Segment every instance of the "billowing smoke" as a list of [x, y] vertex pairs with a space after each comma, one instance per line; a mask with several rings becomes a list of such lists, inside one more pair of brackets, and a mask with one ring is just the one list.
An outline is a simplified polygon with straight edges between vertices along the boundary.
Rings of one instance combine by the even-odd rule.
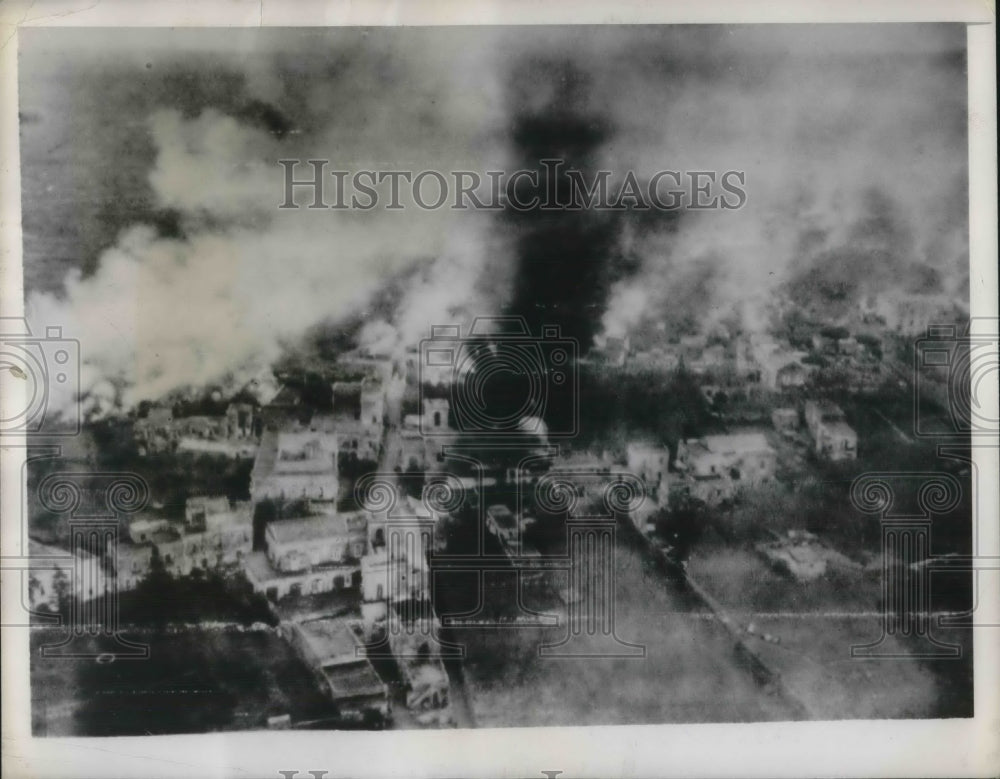
[[[397, 211], [279, 209], [285, 185], [278, 159], [330, 158], [329, 169], [455, 170], [486, 159], [502, 163], [483, 58], [458, 54], [442, 59], [416, 35], [373, 41], [364, 33], [341, 34], [331, 52], [315, 41], [294, 45], [294, 53], [264, 51], [258, 63], [216, 62], [215, 68], [236, 69], [239, 95], [224, 98], [222, 107], [175, 105], [179, 65], [174, 52], [160, 105], [152, 105], [144, 121], [156, 154], [148, 174], [153, 209], [148, 217], [123, 230], [114, 244], [102, 254], [92, 275], [73, 269], [58, 292], [28, 291], [27, 310], [33, 323], [61, 323], [66, 333], [79, 337], [84, 361], [82, 387], [96, 401], [127, 406], [180, 388], [220, 382], [236, 387], [260, 375], [313, 327], [365, 315], [373, 298], [389, 283], [403, 287], [392, 321], [385, 323], [397, 348], [427, 335], [430, 325], [467, 312], [492, 311], [497, 285], [482, 283], [489, 263], [504, 260], [488, 219], [478, 213], [408, 209]], [[170, 230], [162, 230], [163, 214], [172, 215]], [[303, 163], [295, 176], [305, 178], [311, 169]], [[202, 63], [192, 65], [192, 74], [205, 73]], [[299, 191], [299, 200], [308, 205], [312, 197]]]
[[626, 80], [608, 79], [602, 103], [612, 111], [619, 131], [601, 163], [612, 169], [745, 171], [748, 200], [742, 210], [686, 211], [673, 230], [647, 230], [628, 239], [642, 267], [614, 284], [602, 319], [606, 334], [621, 335], [645, 318], [675, 323], [691, 317], [703, 325], [738, 313], [749, 330], [767, 327], [766, 310], [778, 294], [789, 295], [821, 317], [836, 318], [867, 296], [906, 291], [937, 291], [968, 301], [965, 30], [956, 25], [875, 26], [867, 27], [710, 28], [649, 35], [630, 55], [645, 58], [649, 67], [625, 69]]
[[[36, 96], [38, 123], [26, 127], [22, 145], [40, 159], [52, 140], [45, 127], [62, 122], [78, 138], [81, 122], [98, 154], [71, 157], [75, 179], [103, 175], [102, 220], [71, 213], [68, 219], [114, 227], [117, 237], [92, 256], [79, 256], [61, 283], [29, 285], [28, 310], [37, 327], [56, 323], [81, 341], [85, 389], [126, 405], [182, 387], [258, 376], [312, 328], [351, 319], [367, 322], [357, 335], [369, 347], [396, 352], [426, 336], [431, 325], [499, 312], [524, 314], [532, 324], [559, 324], [585, 348], [594, 336], [623, 333], [647, 320], [684, 331], [739, 313], [748, 328], [764, 328], [767, 307], [778, 291], [823, 305], [897, 289], [964, 295], [967, 278], [964, 30], [956, 25], [863, 27], [709, 27], [252, 31], [226, 36], [155, 31], [108, 43], [113, 59], [50, 31], [48, 47], [26, 40], [21, 67], [53, 60], [87, 75], [74, 83], [82, 94], [46, 104], [45, 94], [59, 79], [22, 80], [23, 101]], [[630, 170], [642, 181], [659, 171], [744, 171], [747, 202], [740, 210], [543, 213], [400, 210], [279, 210], [284, 182], [276, 160], [326, 158], [338, 169], [476, 170], [533, 166], [549, 155], [583, 171], [611, 170], [616, 182]], [[28, 243], [26, 278], [38, 280], [48, 261]], [[66, 220], [42, 197], [25, 207]], [[395, 290], [390, 307], [374, 305], [389, 286]], [[25, 163], [26, 190], [40, 173]], [[131, 170], [143, 185], [135, 189], [125, 177]]]

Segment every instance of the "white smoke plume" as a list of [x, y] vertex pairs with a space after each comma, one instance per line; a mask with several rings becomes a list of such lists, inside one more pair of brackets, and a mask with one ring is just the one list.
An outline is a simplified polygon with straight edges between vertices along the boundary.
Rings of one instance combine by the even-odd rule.
[[[474, 213], [410, 208], [400, 211], [278, 210], [284, 196], [284, 176], [278, 158], [330, 158], [330, 168], [450, 170], [500, 156], [483, 57], [440, 57], [412, 40], [403, 51], [356, 42], [343, 54], [346, 72], [334, 76], [324, 72], [325, 57], [315, 49], [297, 52], [308, 70], [292, 83], [301, 94], [288, 95], [279, 55], [249, 70], [250, 95], [286, 110], [294, 131], [277, 134], [243, 117], [208, 106], [192, 117], [173, 109], [158, 109], [145, 118], [157, 153], [148, 177], [158, 207], [178, 213], [182, 236], [164, 236], [147, 223], [126, 227], [113, 247], [104, 252], [93, 275], [70, 272], [61, 294], [29, 292], [26, 305], [31, 322], [58, 323], [80, 340], [83, 363], [82, 390], [107, 407], [117, 403], [127, 408], [144, 399], [157, 399], [174, 390], [220, 382], [235, 388], [260, 375], [310, 328], [364, 313], [373, 297], [389, 281], [412, 278], [394, 325], [396, 340], [415, 343], [435, 323], [457, 313], [458, 306], [493, 306], [490, 296], [478, 298], [474, 289], [495, 245], [488, 220]], [[332, 200], [333, 178], [328, 176], [326, 200]], [[295, 174], [302, 179], [310, 169], [304, 163]], [[299, 199], [308, 204], [312, 197], [299, 191]]]
[[[624, 70], [628, 80], [610, 79], [601, 92], [620, 130], [602, 165], [614, 170], [745, 171], [748, 201], [741, 210], [685, 213], [676, 232], [649, 230], [634, 242], [642, 270], [614, 285], [603, 322], [606, 334], [619, 336], [645, 318], [690, 303], [684, 299], [685, 278], [707, 266], [713, 269], [708, 299], [696, 300], [705, 324], [739, 311], [751, 331], [766, 327], [765, 310], [783, 283], [807, 276], [828, 252], [838, 254], [827, 263], [875, 293], [900, 288], [912, 281], [918, 264], [940, 270], [946, 293], [967, 301], [967, 265], [964, 31], [956, 26], [874, 25], [863, 27], [730, 28], [671, 38], [669, 52], [654, 35], [639, 48], [650, 67]], [[712, 50], [708, 58], [698, 48]]]
[[[685, 213], [675, 220], [646, 219], [622, 226], [620, 250], [633, 258], [629, 271], [613, 275], [602, 323], [606, 334], [622, 334], [642, 321], [685, 306], [705, 323], [740, 312], [748, 328], [763, 328], [767, 303], [781, 286], [824, 265], [825, 252], [842, 253], [825, 265], [866, 279], [875, 289], [902, 285], [918, 265], [940, 269], [948, 293], [963, 294], [967, 268], [963, 31], [942, 25], [873, 25], [868, 27], [558, 28], [515, 30], [244, 31], [231, 37], [155, 32], [114, 41], [114, 67], [173, 68], [173, 96], [194, 84], [215, 90], [204, 100], [148, 102], [132, 110], [135, 94], [117, 95], [114, 110], [151, 137], [156, 159], [145, 171], [156, 208], [177, 216], [174, 233], [142, 218], [127, 224], [90, 273], [70, 272], [59, 291], [28, 290], [28, 313], [38, 330], [55, 323], [81, 342], [84, 389], [128, 406], [183, 387], [258, 377], [312, 327], [359, 316], [368, 320], [359, 337], [370, 347], [397, 352], [427, 336], [430, 326], [500, 311], [517, 266], [511, 235], [489, 214], [450, 210], [356, 211], [279, 210], [284, 180], [277, 159], [330, 158], [332, 169], [484, 170], [509, 165], [515, 114], [547, 105], [546, 83], [520, 85], [511, 99], [510, 78], [535, 56], [568, 61], [587, 77], [573, 110], [608, 120], [612, 136], [599, 147], [593, 166], [645, 179], [661, 170], [745, 171], [748, 201], [742, 210]], [[78, 61], [62, 39], [54, 58], [70, 67], [112, 68], [94, 51]], [[388, 283], [403, 291], [393, 312], [372, 311], [372, 303]], [[217, 70], [233, 73], [233, 98]]]

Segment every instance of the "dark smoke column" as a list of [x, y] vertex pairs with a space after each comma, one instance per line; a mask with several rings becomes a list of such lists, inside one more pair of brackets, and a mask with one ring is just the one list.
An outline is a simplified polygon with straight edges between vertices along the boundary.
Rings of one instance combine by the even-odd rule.
[[[524, 211], [507, 207], [504, 218], [516, 235], [516, 273], [509, 313], [525, 317], [533, 334], [541, 333], [541, 325], [559, 325], [563, 336], [577, 339], [581, 355], [590, 348], [602, 316], [614, 268], [617, 264], [620, 213], [593, 209], [567, 210], [572, 191], [566, 171], [579, 170], [588, 184], [595, 178], [598, 152], [614, 133], [609, 119], [592, 104], [589, 76], [572, 63], [547, 59], [528, 60], [512, 72], [507, 90], [516, 164], [520, 169], [538, 171], [539, 188], [523, 181], [517, 192], [517, 202], [525, 204], [537, 194], [542, 204]], [[558, 209], [541, 208], [555, 191]], [[561, 160], [563, 166], [543, 165], [541, 160]], [[560, 409], [548, 409], [549, 424]]]
[[[548, 210], [537, 207], [522, 211], [508, 208], [504, 215], [517, 234], [517, 271], [511, 313], [523, 315], [536, 333], [542, 324], [560, 324], [563, 335], [579, 339], [584, 350], [589, 347], [604, 308], [607, 293], [610, 260], [617, 247], [618, 221], [614, 212], [591, 210]], [[548, 166], [548, 183], [558, 185], [558, 205], [567, 206], [571, 189], [566, 170], [579, 169], [588, 183], [594, 178], [597, 151], [613, 135], [609, 120], [590, 105], [589, 76], [570, 63], [533, 60], [514, 70], [508, 90], [512, 122], [512, 138], [519, 167], [538, 172], [541, 191], [547, 175], [540, 161], [554, 158], [565, 162], [552, 177], [553, 164]], [[544, 204], [547, 195], [525, 183], [519, 189], [519, 201], [524, 202], [537, 193]]]

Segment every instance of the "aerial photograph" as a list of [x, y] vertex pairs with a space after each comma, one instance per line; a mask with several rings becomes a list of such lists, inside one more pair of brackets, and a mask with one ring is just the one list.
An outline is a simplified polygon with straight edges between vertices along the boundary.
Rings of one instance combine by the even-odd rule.
[[26, 437], [21, 622], [30, 628], [30, 727], [34, 736], [147, 736], [257, 730], [388, 730], [973, 718], [973, 439], [987, 427], [972, 358], [983, 345], [970, 314], [968, 75], [964, 24], [911, 24], [244, 28], [24, 28], [18, 35], [18, 99], [25, 319], [2, 318], [2, 384], [26, 390], [27, 406], [2, 426]]

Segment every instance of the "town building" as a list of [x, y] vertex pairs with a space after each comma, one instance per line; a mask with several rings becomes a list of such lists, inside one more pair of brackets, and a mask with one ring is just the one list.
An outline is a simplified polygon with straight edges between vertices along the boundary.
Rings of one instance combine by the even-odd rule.
[[361, 511], [348, 514], [323, 514], [269, 522], [265, 532], [267, 552], [254, 552], [247, 557], [245, 573], [253, 589], [275, 602], [284, 598], [333, 592], [349, 588], [357, 588], [361, 583], [360, 561], [365, 552], [367, 531], [366, 517]]
[[604, 339], [604, 343], [594, 350], [595, 354], [601, 361], [610, 366], [620, 368], [624, 366], [628, 357], [630, 347], [629, 336], [619, 337], [609, 336]]
[[675, 345], [665, 344], [651, 347], [650, 349], [635, 352], [629, 360], [627, 366], [634, 371], [646, 371], [662, 373], [674, 372], [680, 366], [681, 360], [679, 348]]
[[806, 401], [804, 415], [807, 427], [814, 441], [814, 452], [823, 459], [836, 461], [848, 459], [856, 459], [858, 438], [856, 433], [846, 421], [842, 409], [835, 404], [825, 401]]
[[449, 723], [450, 681], [442, 660], [441, 645], [437, 638], [440, 633], [440, 623], [428, 599], [398, 601], [393, 604], [391, 624], [397, 628], [386, 631], [388, 646], [399, 669], [405, 690], [405, 704], [421, 724], [445, 724]]
[[778, 458], [762, 432], [747, 432], [734, 434], [707, 436], [701, 439], [679, 443], [675, 467], [687, 477], [690, 495], [711, 505], [732, 498], [740, 487], [773, 480]]
[[364, 554], [366, 542], [366, 530], [363, 514], [327, 514], [275, 521], [268, 524], [266, 534], [268, 559], [276, 570], [285, 573], [298, 572], [324, 565], [356, 561]]
[[113, 563], [119, 590], [133, 589], [150, 571], [153, 554], [158, 555], [166, 571], [172, 575], [185, 576], [197, 568], [203, 571], [234, 568], [242, 565], [251, 551], [252, 535], [251, 508], [249, 503], [239, 502], [231, 504], [225, 496], [191, 497], [186, 504], [184, 519], [180, 520], [154, 515], [136, 515], [128, 525], [128, 540], [108, 549], [108, 554]]
[[331, 389], [333, 412], [324, 426], [336, 431], [340, 445], [340, 456], [343, 462], [356, 461], [377, 462], [380, 456], [385, 416], [385, 393], [382, 379], [375, 377], [367, 377], [357, 381], [342, 381], [333, 383]]
[[782, 407], [773, 410], [771, 414], [771, 419], [774, 429], [783, 434], [791, 433], [799, 428], [799, 414], [797, 410], [793, 408]]
[[822, 458], [833, 461], [857, 459], [857, 446], [858, 442], [857, 433], [843, 420], [831, 422], [822, 422], [816, 427], [815, 446], [815, 451]]
[[366, 656], [361, 639], [348, 620], [340, 617], [325, 617], [299, 622], [284, 622], [280, 630], [335, 704], [341, 718], [368, 724], [382, 724], [390, 715], [389, 691]]
[[816, 438], [818, 426], [824, 422], [829, 423], [845, 420], [844, 411], [837, 405], [827, 400], [808, 400], [804, 405], [804, 410], [803, 414], [807, 428], [812, 436]]
[[422, 417], [420, 421], [421, 430], [433, 432], [447, 432], [450, 428], [449, 416], [450, 406], [448, 398], [439, 398], [423, 397], [422, 402]]
[[415, 471], [424, 472], [428, 471], [427, 443], [425, 437], [417, 426], [409, 427], [410, 420], [407, 420], [406, 425], [401, 429], [397, 438], [398, 448], [395, 453], [392, 462], [394, 468], [401, 472], [410, 472]]
[[790, 351], [779, 347], [772, 351], [762, 354], [760, 358], [761, 372], [761, 384], [770, 391], [783, 391], [802, 387], [808, 382], [809, 372], [801, 361], [806, 357], [806, 353]]
[[[361, 560], [362, 588], [363, 601], [370, 604], [391, 603], [400, 600], [428, 597], [430, 590], [430, 570], [426, 557], [431, 544], [427, 534], [415, 529], [390, 528], [385, 543], [372, 546]], [[373, 615], [369, 621], [385, 618], [386, 608], [374, 608], [367, 611]]]
[[444, 449], [451, 440], [449, 435], [452, 431], [449, 414], [450, 405], [448, 399], [423, 397], [422, 402], [422, 414], [406, 414], [402, 421], [402, 426], [396, 439], [399, 448], [390, 453], [390, 461], [395, 469], [401, 472], [414, 471], [425, 472], [433, 470], [436, 465], [444, 461]]
[[823, 543], [816, 535], [808, 531], [791, 529], [785, 536], [777, 536], [775, 540], [756, 544], [755, 549], [770, 565], [775, 571], [800, 581], [810, 581], [823, 576], [831, 565], [844, 569], [860, 570], [861, 565]]
[[162, 406], [154, 406], [148, 409], [145, 416], [135, 420], [133, 427], [133, 436], [140, 453], [144, 455], [178, 450], [217, 454], [230, 457], [252, 458], [255, 454], [257, 431], [255, 409], [251, 403], [229, 403], [224, 413], [215, 415], [196, 415], [176, 416], [172, 409]]
[[127, 543], [121, 543], [115, 548], [109, 548], [108, 554], [114, 568], [116, 586], [119, 591], [125, 591], [135, 589], [151, 570], [154, 547], [151, 541], [139, 544]]
[[321, 429], [269, 430], [264, 431], [251, 475], [250, 493], [255, 504], [265, 500], [280, 501], [308, 500], [334, 505], [339, 489], [337, 434], [331, 430]]
[[759, 384], [761, 380], [761, 368], [754, 355], [754, 347], [749, 338], [742, 338], [734, 343], [734, 353], [733, 366], [737, 381], [746, 384]]
[[660, 486], [669, 469], [670, 461], [670, 452], [666, 446], [647, 442], [629, 442], [626, 448], [626, 462], [628, 470], [640, 478], [646, 486], [647, 495], [655, 497]]
[[271, 399], [260, 411], [260, 423], [264, 431], [286, 429], [299, 425], [305, 420], [311, 417], [312, 413], [303, 400], [301, 391], [287, 381], [285, 376], [279, 376], [280, 384], [277, 391]]
[[968, 311], [954, 300], [943, 294], [908, 294], [880, 299], [877, 305], [887, 324], [888, 328], [902, 335], [917, 335], [925, 333], [929, 325], [968, 322]]
[[727, 475], [735, 479], [754, 481], [765, 481], [773, 478], [776, 466], [776, 454], [762, 432], [745, 432], [733, 434], [705, 436], [701, 439], [679, 443], [678, 464], [689, 474], [696, 477]]
[[227, 407], [225, 415], [227, 422], [227, 434], [230, 439], [245, 439], [255, 437], [257, 432], [255, 408], [251, 403], [233, 402]]
[[684, 361], [686, 366], [694, 375], [718, 375], [728, 366], [728, 360], [726, 348], [723, 344], [715, 344], [704, 349]]

